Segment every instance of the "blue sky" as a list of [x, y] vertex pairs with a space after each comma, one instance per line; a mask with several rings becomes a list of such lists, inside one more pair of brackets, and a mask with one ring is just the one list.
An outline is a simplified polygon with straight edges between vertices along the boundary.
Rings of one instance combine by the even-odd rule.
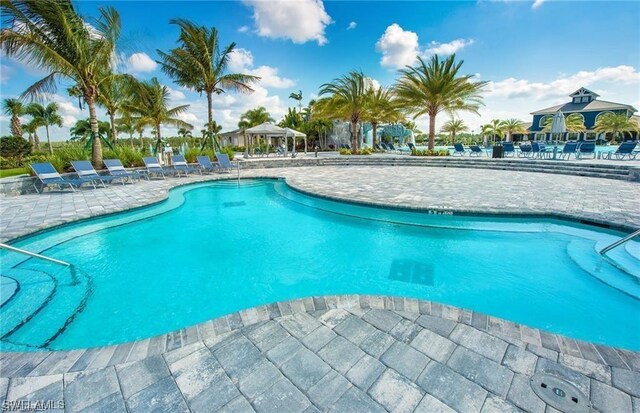
[[[177, 86], [158, 69], [156, 49], [168, 50], [174, 46], [179, 31], [167, 22], [172, 18], [186, 18], [201, 24], [218, 28], [222, 44], [237, 42], [238, 51], [232, 62], [232, 69], [261, 76], [263, 80], [250, 95], [225, 94], [216, 98], [214, 117], [227, 130], [234, 128], [242, 112], [257, 106], [265, 106], [277, 121], [295, 102], [287, 98], [292, 91], [302, 90], [305, 102], [316, 97], [320, 85], [351, 70], [359, 70], [386, 87], [394, 83], [399, 68], [412, 63], [417, 55], [428, 57], [435, 53], [443, 55], [454, 52], [465, 61], [462, 70], [489, 82], [481, 115], [459, 114], [474, 129], [494, 118], [519, 118], [528, 122], [532, 111], [566, 101], [566, 96], [583, 85], [600, 94], [601, 99], [631, 104], [640, 110], [640, 27], [637, 23], [640, 2], [514, 1], [385, 2], [300, 0], [294, 1], [248, 1], [241, 2], [221, 1], [76, 1], [77, 10], [90, 20], [100, 6], [113, 6], [121, 13], [123, 29], [119, 50], [120, 68], [143, 78], [157, 77], [171, 89], [172, 104], [191, 104], [190, 110], [182, 116], [199, 131], [206, 120], [206, 99]], [[1, 98], [14, 97], [45, 74], [3, 56], [0, 68]], [[76, 101], [66, 96], [64, 82], [50, 99], [58, 102], [66, 127], [53, 129], [54, 140], [67, 140], [69, 127], [78, 119], [89, 117], [87, 110], [79, 111]], [[0, 133], [9, 133], [8, 117], [1, 116]], [[418, 125], [426, 131], [426, 119], [417, 119]], [[449, 115], [441, 114], [437, 123], [444, 123]], [[174, 129], [167, 127], [164, 133], [172, 133]]]

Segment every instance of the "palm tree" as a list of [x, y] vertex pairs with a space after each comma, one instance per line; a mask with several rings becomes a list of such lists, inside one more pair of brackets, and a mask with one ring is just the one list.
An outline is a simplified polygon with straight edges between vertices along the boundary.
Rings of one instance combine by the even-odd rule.
[[[73, 141], [80, 141], [86, 143], [87, 147], [91, 146], [95, 135], [93, 134], [90, 119], [81, 119], [76, 122], [70, 129], [71, 139]], [[110, 132], [110, 124], [105, 121], [98, 121], [98, 126], [100, 139], [104, 140], [104, 136], [108, 136]], [[106, 145], [110, 145], [110, 143], [105, 140]]]
[[22, 137], [23, 132], [21, 123], [19, 117], [24, 114], [24, 106], [19, 99], [11, 98], [7, 98], [9, 99], [4, 99], [2, 104], [4, 113], [11, 117], [11, 132], [13, 136], [18, 137]]
[[364, 115], [367, 107], [367, 94], [368, 86], [363, 73], [353, 71], [348, 74], [334, 80], [330, 83], [322, 84], [320, 91], [320, 95], [329, 95], [319, 100], [315, 105], [321, 116], [331, 119], [347, 120], [351, 123], [352, 150], [356, 152], [359, 146], [358, 131], [358, 126]]
[[482, 134], [486, 136], [491, 136], [494, 141], [496, 137], [500, 138], [503, 134], [503, 121], [495, 119], [488, 124], [481, 126]]
[[179, 137], [184, 138], [191, 137], [192, 135], [192, 133], [190, 129], [185, 127], [180, 127], [177, 131], [177, 133]]
[[31, 103], [25, 108], [25, 112], [33, 118], [39, 125], [45, 127], [48, 144], [49, 153], [53, 155], [53, 150], [50, 138], [49, 130], [49, 126], [62, 126], [62, 118], [57, 112], [58, 107], [56, 103], [52, 102], [45, 107], [38, 103]]
[[261, 106], [256, 108], [249, 110], [241, 116], [241, 120], [246, 120], [249, 125], [249, 128], [259, 125], [266, 122], [275, 122], [265, 107]]
[[241, 117], [240, 121], [238, 123], [238, 127], [242, 132], [243, 136], [244, 148], [244, 158], [248, 157], [249, 145], [247, 141], [246, 134], [246, 129], [250, 128], [251, 127], [247, 119]]
[[212, 95], [224, 93], [226, 89], [242, 93], [249, 93], [254, 91], [249, 85], [261, 79], [255, 76], [237, 73], [225, 73], [231, 56], [237, 46], [233, 42], [220, 50], [217, 29], [197, 25], [187, 20], [181, 19], [173, 19], [169, 22], [180, 27], [179, 47], [171, 50], [167, 53], [158, 50], [162, 71], [171, 77], [181, 86], [206, 94], [208, 106], [208, 120], [207, 124], [210, 136], [214, 136], [212, 129], [213, 123]]
[[457, 133], [468, 131], [469, 129], [462, 119], [451, 119], [446, 122], [443, 126], [441, 130], [442, 132], [449, 133], [451, 137], [452, 144], [455, 144], [455, 138]]
[[458, 111], [466, 111], [478, 114], [478, 109], [483, 103], [481, 92], [487, 81], [473, 81], [473, 75], [458, 75], [464, 60], [455, 63], [455, 53], [443, 60], [435, 54], [427, 64], [418, 56], [418, 66], [412, 67], [408, 66], [400, 72], [402, 77], [398, 80], [394, 88], [400, 105], [413, 115], [414, 119], [425, 114], [429, 116], [429, 136], [428, 149], [434, 149], [436, 118], [439, 113], [443, 111], [454, 113]]
[[512, 139], [512, 134], [526, 134], [527, 130], [524, 126], [524, 122], [514, 118], [513, 118], [502, 121], [502, 131], [507, 134], [506, 141], [511, 143]]
[[[116, 10], [110, 7], [99, 8], [99, 17], [89, 25], [76, 11], [71, 0], [42, 1], [34, 0], [14, 0], [0, 2], [0, 10], [4, 20], [12, 22], [11, 28], [2, 29], [0, 33], [0, 45], [6, 54], [49, 73], [49, 74], [29, 87], [22, 95], [34, 97], [46, 93], [55, 91], [57, 78], [65, 78], [74, 83], [89, 108], [92, 133], [98, 136], [98, 126], [95, 106], [100, 82], [110, 76], [109, 69], [114, 55], [116, 42], [120, 33], [120, 17]], [[97, 167], [102, 165], [102, 150], [100, 139], [93, 139], [92, 160]]]
[[362, 119], [369, 121], [372, 126], [372, 147], [375, 147], [377, 134], [377, 128], [380, 123], [384, 123], [397, 122], [403, 120], [404, 118], [395, 104], [391, 90], [381, 87], [375, 89], [371, 84], [367, 92], [367, 109]]
[[299, 109], [300, 109], [300, 113], [302, 113], [302, 101], [303, 97], [302, 92], [300, 89], [298, 93], [292, 92], [289, 96], [289, 98], [298, 101]]
[[33, 119], [27, 123], [23, 126], [24, 130], [28, 133], [28, 138], [29, 142], [34, 150], [39, 149], [39, 138], [37, 134], [37, 130], [41, 125], [38, 119]]
[[[584, 123], [584, 118], [579, 113], [573, 113], [565, 116], [565, 127], [566, 131], [571, 132], [581, 132], [586, 130]], [[550, 132], [553, 120], [553, 116], [547, 116], [542, 123], [543, 127], [542, 132]]]
[[622, 141], [627, 131], [632, 137], [632, 132], [640, 132], [640, 127], [637, 121], [633, 119], [623, 112], [617, 113], [608, 112], [601, 115], [597, 118], [594, 129], [597, 132], [606, 134], [611, 133], [613, 138], [616, 139], [622, 134]]
[[132, 84], [132, 93], [131, 100], [124, 104], [124, 109], [132, 114], [132, 119], [142, 125], [151, 126], [155, 132], [156, 142], [156, 150], [160, 152], [162, 143], [160, 127], [163, 123], [180, 127], [193, 128], [193, 126], [176, 117], [188, 109], [189, 105], [183, 105], [172, 108], [168, 108], [169, 92], [167, 86], [161, 85], [156, 76], [148, 81], [143, 81]]
[[295, 109], [288, 108], [288, 112], [280, 122], [279, 122], [278, 126], [283, 127], [287, 127], [295, 130], [299, 129], [302, 125], [303, 121], [302, 117], [300, 113], [295, 111]]
[[107, 78], [99, 84], [98, 104], [105, 108], [110, 120], [111, 137], [115, 145], [117, 142], [117, 137], [116, 122], [115, 118], [117, 113], [121, 111], [130, 95], [130, 89], [132, 80], [129, 76], [119, 75], [115, 75]]

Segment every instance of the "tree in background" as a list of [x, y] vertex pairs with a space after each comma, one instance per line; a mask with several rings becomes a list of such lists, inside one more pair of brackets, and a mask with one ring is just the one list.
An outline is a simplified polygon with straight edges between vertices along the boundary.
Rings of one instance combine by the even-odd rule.
[[433, 149], [435, 144], [435, 128], [437, 115], [441, 112], [455, 113], [459, 111], [465, 111], [478, 114], [478, 110], [483, 103], [481, 92], [487, 81], [472, 81], [474, 75], [459, 75], [460, 70], [464, 61], [455, 62], [455, 53], [442, 60], [436, 55], [432, 56], [428, 63], [418, 56], [418, 64], [414, 67], [408, 66], [400, 71], [401, 77], [393, 88], [400, 106], [406, 109], [408, 113], [413, 115], [414, 119], [426, 114], [429, 118], [429, 136], [428, 149]]
[[[0, 1], [0, 12], [4, 19], [12, 21], [11, 28], [2, 29], [0, 33], [0, 46], [7, 56], [18, 59], [49, 74], [32, 85], [24, 92], [23, 96], [35, 97], [55, 92], [57, 78], [65, 78], [75, 84], [84, 101], [88, 105], [92, 132], [94, 136], [98, 134], [97, 116], [95, 107], [100, 83], [107, 77], [111, 75], [109, 71], [115, 54], [115, 46], [120, 34], [120, 16], [112, 7], [99, 8], [99, 17], [90, 24], [77, 13], [71, 0], [43, 1], [29, 0]], [[102, 163], [102, 150], [100, 139], [93, 139], [92, 160], [95, 166], [100, 167]]]
[[289, 98], [297, 101], [299, 106], [299, 113], [302, 113], [302, 101], [303, 97], [302, 92], [300, 89], [298, 93], [292, 92], [289, 96]]
[[370, 84], [367, 93], [367, 109], [364, 114], [363, 119], [371, 123], [372, 127], [372, 147], [376, 147], [377, 129], [379, 124], [384, 123], [398, 122], [404, 120], [404, 117], [398, 108], [394, 100], [393, 95], [391, 90], [386, 88], [381, 87], [377, 88]]
[[613, 140], [621, 137], [623, 141], [627, 132], [631, 137], [633, 132], [640, 132], [640, 127], [637, 121], [629, 116], [625, 113], [605, 113], [599, 116], [596, 122], [594, 130], [597, 132], [606, 134], [611, 132]]
[[236, 44], [232, 43], [221, 49], [216, 28], [208, 28], [183, 19], [173, 19], [169, 22], [180, 27], [180, 34], [178, 40], [179, 47], [172, 49], [167, 53], [157, 50], [161, 60], [157, 62], [161, 65], [162, 71], [172, 78], [179, 85], [206, 95], [208, 107], [208, 120], [207, 124], [209, 137], [213, 137], [213, 94], [221, 94], [227, 90], [231, 90], [241, 93], [254, 92], [250, 85], [260, 79], [259, 77], [240, 73], [226, 73], [231, 55], [236, 48]]
[[511, 143], [513, 134], [525, 134], [528, 132], [525, 126], [524, 122], [518, 119], [513, 118], [509, 119], [501, 121], [502, 127], [502, 132], [506, 134], [506, 141]]
[[36, 121], [39, 126], [43, 126], [45, 127], [49, 153], [53, 155], [53, 149], [50, 137], [49, 128], [51, 126], [55, 126], [62, 127], [62, 117], [57, 113], [58, 107], [56, 103], [52, 102], [46, 105], [46, 107], [38, 103], [30, 103], [25, 109], [25, 113], [29, 115]]
[[320, 91], [320, 96], [326, 96], [317, 101], [315, 107], [322, 118], [323, 116], [329, 119], [346, 120], [350, 122], [351, 130], [351, 143], [352, 151], [357, 151], [359, 147], [358, 130], [359, 123], [364, 117], [367, 106], [367, 95], [368, 87], [364, 73], [353, 71], [348, 74], [322, 85]]
[[21, 123], [19, 117], [24, 115], [25, 107], [19, 99], [12, 98], [8, 98], [3, 100], [2, 105], [4, 113], [8, 116], [10, 116], [11, 130], [12, 136], [17, 137], [22, 137], [23, 132]]
[[445, 123], [442, 127], [441, 131], [450, 134], [451, 138], [451, 144], [455, 144], [456, 135], [462, 132], [468, 131], [469, 129], [462, 119], [451, 119]]

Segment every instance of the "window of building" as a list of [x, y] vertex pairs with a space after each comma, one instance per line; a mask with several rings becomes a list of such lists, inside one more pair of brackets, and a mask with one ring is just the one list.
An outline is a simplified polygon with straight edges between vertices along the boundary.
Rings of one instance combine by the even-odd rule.
[[580, 98], [578, 97], [574, 98], [573, 99], [573, 103], [580, 103]]
[[591, 99], [587, 96], [583, 97], [582, 98], [582, 102], [584, 103], [588, 103], [590, 100]]

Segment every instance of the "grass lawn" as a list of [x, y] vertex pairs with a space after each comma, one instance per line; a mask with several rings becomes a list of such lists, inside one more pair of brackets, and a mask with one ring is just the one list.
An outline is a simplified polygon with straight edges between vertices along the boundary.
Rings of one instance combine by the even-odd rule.
[[6, 169], [0, 170], [0, 178], [2, 178], [19, 175], [24, 174], [28, 174], [29, 172], [27, 168], [14, 168], [10, 169]]

